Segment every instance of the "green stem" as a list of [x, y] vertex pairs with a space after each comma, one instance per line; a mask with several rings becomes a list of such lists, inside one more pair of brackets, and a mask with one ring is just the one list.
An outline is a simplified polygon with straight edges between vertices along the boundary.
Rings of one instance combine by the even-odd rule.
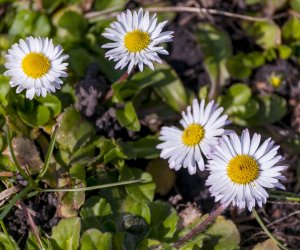
[[32, 187], [37, 190], [39, 190], [38, 186], [36, 184], [33, 179], [32, 179], [30, 175], [27, 175], [27, 174], [19, 164], [14, 153], [14, 152], [11, 141], [11, 134], [10, 129], [8, 125], [6, 125], [7, 135], [7, 142], [9, 151], [13, 161], [16, 166], [16, 167], [18, 171], [22, 176], [25, 180], [27, 180]]
[[54, 128], [53, 135], [52, 133], [51, 139], [48, 150], [46, 155], [45, 162], [40, 173], [39, 174], [36, 180], [39, 181], [44, 175], [47, 172], [51, 158], [54, 148], [57, 135], [59, 130], [60, 124], [56, 124]]
[[280, 243], [272, 234], [267, 228], [263, 222], [254, 208], [253, 207], [253, 211], [252, 211], [257, 221], [261, 227], [268, 236], [271, 239], [280, 247], [285, 250], [288, 250], [288, 248], [287, 248]]
[[12, 248], [16, 250], [16, 246], [15, 245], [12, 241], [10, 235], [9, 235], [5, 225], [3, 221], [4, 220], [0, 220], [1, 227], [4, 233], [8, 239], [10, 243], [10, 244], [12, 247]]
[[122, 181], [120, 182], [105, 184], [88, 187], [80, 188], [75, 188], [57, 189], [43, 189], [40, 191], [45, 192], [74, 192], [85, 191], [101, 189], [106, 188], [119, 186], [124, 185], [134, 184], [139, 183], [144, 183], [145, 181], [146, 180], [138, 179], [136, 180]]
[[15, 205], [17, 201], [25, 196], [28, 192], [32, 190], [32, 188], [30, 185], [24, 188], [24, 189], [14, 196], [6, 206], [5, 209], [1, 212], [0, 216], [0, 220], [3, 220], [6, 215], [7, 215], [11, 208]]
[[292, 202], [300, 202], [300, 197], [294, 197], [279, 195], [273, 194], [269, 194], [270, 197], [276, 199], [284, 200]]

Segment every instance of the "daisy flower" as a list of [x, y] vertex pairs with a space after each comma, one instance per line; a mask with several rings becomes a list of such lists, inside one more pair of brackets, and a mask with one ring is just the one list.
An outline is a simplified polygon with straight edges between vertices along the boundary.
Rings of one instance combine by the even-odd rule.
[[227, 136], [223, 136], [220, 140], [214, 151], [210, 156], [211, 159], [207, 167], [211, 171], [206, 183], [207, 186], [211, 186], [209, 190], [216, 201], [220, 200], [222, 204], [228, 205], [231, 203], [241, 209], [248, 207], [250, 212], [256, 203], [261, 207], [266, 202], [268, 195], [265, 189], [275, 187], [285, 189], [283, 185], [278, 181], [286, 178], [280, 173], [287, 168], [280, 163], [284, 158], [276, 153], [280, 147], [274, 145], [274, 141], [269, 138], [261, 144], [261, 135], [255, 133], [251, 139], [247, 129], [242, 132], [241, 138], [235, 132]]
[[143, 64], [147, 65], [154, 71], [153, 61], [163, 63], [158, 55], [159, 54], [163, 54], [168, 55], [168, 52], [158, 44], [165, 42], [171, 42], [173, 31], [169, 31], [161, 32], [163, 28], [167, 23], [167, 20], [158, 24], [156, 14], [150, 16], [147, 10], [144, 15], [142, 8], [138, 12], [129, 10], [118, 15], [117, 20], [110, 25], [110, 28], [106, 28], [105, 33], [101, 34], [106, 38], [113, 41], [112, 43], [103, 44], [102, 48], [111, 49], [106, 52], [105, 57], [118, 63], [116, 64], [115, 69], [124, 68], [129, 64], [128, 69], [128, 73], [130, 73], [134, 66], [138, 65], [140, 71], [143, 71]]
[[203, 99], [200, 103], [194, 98], [192, 106], [188, 106], [186, 112], [182, 112], [182, 118], [180, 122], [184, 129], [182, 130], [175, 127], [162, 127], [159, 139], [164, 142], [158, 145], [157, 148], [162, 150], [160, 156], [165, 159], [168, 159], [169, 165], [171, 169], [179, 170], [182, 166], [189, 169], [188, 170], [191, 175], [196, 173], [197, 166], [202, 171], [204, 170], [205, 166], [202, 154], [206, 155], [210, 152], [213, 146], [217, 144], [217, 137], [222, 135], [226, 132], [223, 128], [223, 126], [228, 124], [227, 115], [221, 115], [224, 109], [219, 107], [212, 101], [205, 106], [205, 102]]
[[3, 74], [10, 77], [11, 77], [10, 84], [11, 88], [17, 86], [16, 93], [19, 93], [25, 89], [26, 91], [26, 98], [33, 99], [34, 95], [46, 97], [47, 93], [55, 92], [56, 90], [61, 88], [62, 81], [59, 77], [67, 77], [67, 73], [65, 71], [68, 64], [62, 62], [68, 58], [68, 56], [62, 54], [63, 50], [60, 46], [54, 46], [51, 39], [37, 37], [39, 38], [28, 37], [25, 41], [21, 39], [8, 50], [8, 53], [5, 57], [6, 61], [5, 66], [8, 70]]

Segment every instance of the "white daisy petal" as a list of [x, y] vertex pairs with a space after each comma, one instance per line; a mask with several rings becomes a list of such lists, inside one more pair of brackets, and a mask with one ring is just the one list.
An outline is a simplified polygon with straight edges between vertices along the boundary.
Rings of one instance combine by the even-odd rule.
[[[211, 118], [217, 123], [222, 119], [225, 126], [224, 115], [221, 114], [222, 109], [217, 109], [217, 106], [212, 102], [209, 103], [207, 108], [203, 99], [199, 104], [198, 100], [194, 99], [191, 106], [188, 106], [186, 110], [182, 112], [182, 118], [180, 121], [185, 130], [181, 130], [175, 127], [162, 127], [159, 138], [163, 142], [156, 146], [161, 150], [161, 157], [165, 159], [170, 158], [168, 160], [170, 168], [175, 169], [180, 169], [181, 167], [188, 168], [189, 174], [195, 174], [198, 167], [202, 172], [205, 168], [205, 165], [203, 157], [208, 155], [212, 151], [212, 147], [217, 144], [217, 136], [221, 136], [225, 132], [221, 124], [215, 131], [208, 127], [202, 124], [203, 116], [208, 116], [204, 119], [209, 123]], [[226, 164], [226, 161], [218, 160], [221, 164]], [[226, 149], [226, 153], [230, 154], [229, 149]], [[213, 112], [217, 112], [217, 115]], [[207, 112], [207, 114], [203, 113]]]
[[122, 69], [128, 65], [127, 73], [130, 73], [136, 64], [139, 70], [143, 71], [145, 65], [154, 70], [153, 62], [163, 63], [158, 54], [158, 53], [167, 55], [169, 53], [162, 47], [154, 47], [157, 45], [166, 42], [171, 42], [173, 37], [173, 31], [161, 32], [167, 22], [163, 22], [156, 25], [157, 21], [156, 15], [153, 15], [150, 19], [148, 10], [144, 13], [142, 8], [137, 12], [128, 10], [122, 13], [117, 16], [117, 21], [111, 23], [110, 28], [106, 28], [104, 33], [101, 35], [114, 42], [102, 45], [102, 48], [111, 49], [106, 52], [105, 57], [116, 62], [118, 62], [115, 68], [121, 68]]
[[207, 168], [210, 173], [205, 185], [210, 186], [209, 190], [216, 200], [226, 205], [231, 204], [241, 209], [247, 208], [251, 211], [257, 203], [261, 208], [266, 202], [268, 194], [264, 188], [278, 188], [285, 189], [283, 185], [278, 181], [286, 179], [281, 172], [287, 168], [283, 166], [276, 165], [284, 158], [280, 155], [277, 156], [278, 146], [273, 146], [274, 142], [269, 138], [260, 145], [260, 135], [254, 134], [251, 141], [249, 131], [246, 129], [239, 138], [236, 134], [224, 135], [219, 141], [219, 145], [214, 147], [214, 152], [209, 155], [210, 159]]
[[17, 87], [16, 92], [19, 93], [24, 90], [26, 90], [26, 98], [33, 99], [34, 95], [45, 97], [48, 92], [55, 92], [55, 88], [52, 86], [57, 86], [60, 81], [60, 77], [65, 77], [68, 75], [65, 71], [68, 64], [63, 62], [69, 56], [60, 54], [63, 52], [61, 46], [54, 46], [51, 39], [45, 38], [41, 38], [27, 37], [25, 41], [20, 39], [19, 43], [14, 44], [11, 49], [8, 50], [8, 54], [6, 56], [6, 61], [5, 66], [8, 70], [3, 74], [11, 77], [10, 84], [13, 87]]

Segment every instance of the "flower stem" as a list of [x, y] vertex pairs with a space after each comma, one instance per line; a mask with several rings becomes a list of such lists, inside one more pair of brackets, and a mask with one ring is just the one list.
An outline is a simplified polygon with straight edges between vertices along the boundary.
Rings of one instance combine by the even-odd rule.
[[200, 233], [205, 230], [207, 226], [213, 222], [216, 218], [224, 212], [227, 207], [227, 206], [224, 205], [222, 203], [218, 208], [211, 213], [208, 217], [197, 226], [194, 228], [188, 233], [174, 243], [173, 242], [173, 247], [177, 249], [181, 247], [183, 245], [188, 242]]
[[53, 135], [52, 133], [51, 139], [48, 150], [46, 155], [45, 162], [40, 173], [39, 174], [36, 180], [39, 181], [44, 175], [46, 173], [49, 166], [50, 161], [53, 151], [55, 145], [55, 141], [59, 130], [60, 124], [56, 124], [54, 128]]
[[132, 180], [124, 181], [113, 183], [98, 185], [89, 187], [79, 188], [71, 188], [53, 189], [44, 189], [40, 191], [44, 192], [72, 192], [87, 191], [100, 189], [125, 185], [140, 183], [145, 183], [145, 180], [139, 179], [135, 180]]
[[254, 208], [253, 207], [253, 211], [252, 211], [257, 221], [268, 237], [274, 241], [278, 246], [285, 250], [288, 250], [288, 248], [287, 248], [280, 243], [272, 234], [267, 228], [263, 222], [260, 218], [258, 214]]

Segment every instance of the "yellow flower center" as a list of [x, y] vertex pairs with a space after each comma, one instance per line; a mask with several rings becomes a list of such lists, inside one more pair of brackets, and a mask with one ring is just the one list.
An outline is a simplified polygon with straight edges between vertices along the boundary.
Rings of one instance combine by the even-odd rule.
[[269, 79], [271, 85], [275, 88], [279, 88], [281, 86], [282, 82], [282, 81], [281, 77], [277, 76], [271, 76]]
[[191, 124], [185, 129], [182, 135], [182, 140], [185, 145], [190, 146], [194, 146], [200, 143], [200, 141], [204, 138], [205, 132], [204, 128], [201, 125], [197, 124]]
[[49, 71], [50, 67], [50, 62], [48, 58], [41, 53], [32, 52], [27, 55], [26, 55], [22, 61], [22, 68], [24, 72], [28, 77], [35, 78], [40, 78], [45, 75]]
[[150, 37], [149, 33], [139, 30], [136, 30], [129, 32], [125, 35], [124, 42], [125, 46], [129, 52], [135, 52], [133, 53], [139, 52], [147, 48], [150, 42]]
[[247, 155], [238, 155], [232, 159], [229, 163], [227, 169], [227, 173], [230, 179], [234, 182], [238, 184], [248, 184], [255, 180], [258, 177], [259, 173], [259, 166], [255, 159]]

